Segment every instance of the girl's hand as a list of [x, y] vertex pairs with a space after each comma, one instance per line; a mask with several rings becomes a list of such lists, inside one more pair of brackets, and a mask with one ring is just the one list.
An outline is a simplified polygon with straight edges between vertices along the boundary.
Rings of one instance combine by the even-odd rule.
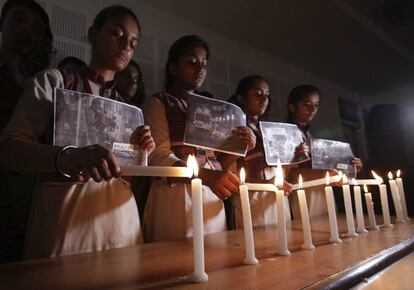
[[80, 148], [74, 148], [62, 153], [59, 159], [59, 168], [64, 172], [76, 178], [80, 181], [87, 181], [91, 176], [95, 182], [99, 182], [103, 180], [109, 181], [113, 177], [118, 178], [121, 172], [120, 167], [112, 151], [100, 145], [96, 144]]
[[361, 159], [357, 158], [354, 157], [351, 162], [352, 162], [352, 163], [355, 167], [357, 172], [360, 172], [362, 170], [363, 166]]
[[241, 139], [246, 142], [247, 146], [247, 151], [250, 151], [254, 149], [256, 144], [256, 137], [252, 129], [247, 126], [243, 126], [245, 127], [241, 127], [237, 128], [237, 133], [240, 139]]
[[309, 158], [309, 146], [304, 142], [297, 147], [296, 146], [295, 153], [295, 159], [299, 159], [303, 156], [307, 158]]
[[[286, 196], [291, 195], [289, 194], [293, 191], [292, 190], [293, 185], [285, 180], [283, 182], [283, 189]], [[274, 176], [271, 180], [271, 184], [275, 184], [275, 178]]]
[[146, 149], [148, 156], [152, 153], [155, 148], [155, 143], [152, 136], [150, 131], [150, 127], [148, 125], [144, 125], [144, 126], [137, 128], [137, 133], [136, 131], [138, 141], [138, 145], [139, 143], [141, 149]]
[[213, 171], [209, 170], [209, 173], [205, 175], [205, 178], [203, 178], [203, 182], [210, 187], [213, 192], [221, 199], [226, 199], [234, 193], [239, 191], [240, 181], [236, 175], [229, 171]]

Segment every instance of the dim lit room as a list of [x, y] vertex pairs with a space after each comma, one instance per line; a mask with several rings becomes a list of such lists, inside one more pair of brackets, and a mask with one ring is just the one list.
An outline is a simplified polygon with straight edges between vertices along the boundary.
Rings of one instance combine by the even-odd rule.
[[226, 1], [176, 0], [71, 1], [55, 0], [1, 0], [0, 47], [0, 289], [351, 289], [355, 290], [412, 289], [414, 284], [414, 48], [414, 0], [292, 0], [230, 0]]

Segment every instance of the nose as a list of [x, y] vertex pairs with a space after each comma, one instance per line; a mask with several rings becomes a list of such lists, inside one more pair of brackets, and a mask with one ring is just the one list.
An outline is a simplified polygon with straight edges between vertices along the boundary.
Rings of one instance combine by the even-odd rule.
[[127, 50], [127, 51], [131, 48], [130, 43], [128, 37], [125, 36], [120, 38], [120, 43], [121, 47], [123, 50]]

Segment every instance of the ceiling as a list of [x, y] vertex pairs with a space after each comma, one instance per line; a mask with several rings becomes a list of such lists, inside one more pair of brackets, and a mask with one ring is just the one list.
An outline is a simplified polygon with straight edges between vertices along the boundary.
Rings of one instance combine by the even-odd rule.
[[197, 0], [143, 0], [147, 4], [227, 36], [237, 41], [265, 52], [334, 82], [357, 93], [372, 96], [409, 84], [414, 81], [414, 1], [410, 0], [288, 0], [211, 0], [207, 1]]

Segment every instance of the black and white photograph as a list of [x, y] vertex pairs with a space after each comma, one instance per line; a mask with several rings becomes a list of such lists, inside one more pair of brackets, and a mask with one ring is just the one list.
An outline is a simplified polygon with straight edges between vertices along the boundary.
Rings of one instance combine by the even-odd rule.
[[260, 127], [263, 138], [263, 143], [265, 154], [265, 158], [268, 165], [277, 165], [278, 158], [282, 164], [288, 164], [301, 162], [306, 160], [294, 160], [295, 151], [298, 146], [303, 142], [302, 138], [302, 134], [296, 125], [286, 123], [270, 122], [260, 121]]
[[331, 140], [321, 139], [312, 139], [312, 146], [311, 150], [312, 154], [312, 168], [317, 169], [336, 170], [341, 171], [345, 174], [350, 178], [355, 178], [356, 174], [356, 171], [354, 166], [351, 162], [354, 157], [352, 150], [349, 143]]
[[243, 126], [246, 126], [246, 117], [242, 110], [236, 105], [223, 101], [209, 98], [195, 94], [189, 94], [187, 98], [188, 107], [186, 117], [186, 125], [184, 139], [184, 144], [240, 156], [245, 156], [247, 151], [247, 145], [236, 134], [235, 128]]
[[118, 160], [121, 165], [146, 165], [147, 161], [147, 154], [139, 149], [137, 145], [136, 129], [144, 124], [144, 120], [142, 112], [139, 108], [121, 102], [98, 96], [62, 89], [55, 89], [54, 113], [54, 145], [66, 146], [70, 145], [80, 147], [96, 144], [103, 146], [113, 151]]

